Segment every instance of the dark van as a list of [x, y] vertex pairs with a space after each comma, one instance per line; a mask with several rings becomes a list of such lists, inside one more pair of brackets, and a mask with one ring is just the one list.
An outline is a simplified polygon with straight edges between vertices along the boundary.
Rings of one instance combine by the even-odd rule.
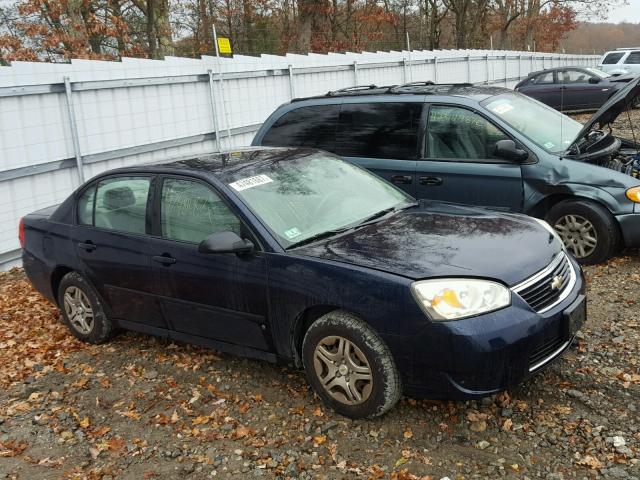
[[278, 108], [264, 123], [254, 138], [253, 145], [272, 146], [301, 146], [325, 149], [366, 168], [385, 178], [417, 198], [482, 206], [505, 211], [525, 213], [547, 221], [556, 229], [568, 249], [583, 264], [599, 263], [613, 255], [620, 246], [640, 246], [640, 144], [614, 137], [607, 128], [637, 97], [640, 87], [638, 78], [619, 91], [584, 125], [535, 100], [508, 89], [465, 84], [437, 85], [428, 82], [390, 87], [359, 87], [332, 92], [322, 96], [295, 100]]

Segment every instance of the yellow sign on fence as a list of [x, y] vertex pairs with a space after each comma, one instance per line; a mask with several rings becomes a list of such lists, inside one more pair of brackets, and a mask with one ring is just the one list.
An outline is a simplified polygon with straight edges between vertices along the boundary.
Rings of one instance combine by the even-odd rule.
[[218, 47], [218, 51], [221, 56], [228, 56], [232, 57], [233, 53], [230, 39], [225, 37], [218, 37], [217, 40]]

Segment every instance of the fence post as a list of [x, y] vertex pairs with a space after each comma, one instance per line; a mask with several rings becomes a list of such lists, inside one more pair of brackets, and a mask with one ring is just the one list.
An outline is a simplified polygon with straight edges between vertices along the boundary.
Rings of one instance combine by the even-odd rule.
[[434, 83], [437, 84], [438, 84], [438, 57], [434, 57]]
[[289, 76], [289, 82], [290, 92], [291, 100], [295, 98], [294, 77], [293, 67], [290, 63], [288, 66]]
[[84, 183], [85, 178], [83, 168], [83, 162], [79, 142], [78, 130], [73, 100], [70, 78], [65, 76], [64, 79], [65, 91], [67, 103], [67, 109], [70, 122], [73, 146], [75, 156], [78, 175], [80, 183]]
[[505, 87], [507, 86], [508, 82], [508, 58], [507, 54], [505, 54], [504, 59], [504, 83]]
[[488, 85], [489, 85], [489, 56], [488, 52], [485, 56], [485, 61], [486, 79], [485, 84]]
[[519, 54], [518, 57], [518, 79], [520, 80], [522, 77], [522, 54]]
[[358, 65], [356, 60], [353, 61], [354, 77], [354, 86], [358, 86], [359, 85], [358, 72]]
[[529, 73], [533, 73], [533, 72], [535, 69], [533, 65], [533, 53], [529, 55]]
[[467, 83], [472, 83], [471, 80], [471, 56], [469, 55], [467, 55]]
[[215, 104], [215, 99], [214, 76], [213, 72], [210, 68], [207, 72], [208, 74], [209, 95], [210, 101], [210, 106], [213, 120], [216, 142], [216, 147], [218, 152], [222, 151], [221, 150], [220, 134], [219, 131], [216, 111]]
[[403, 58], [403, 82], [404, 84], [408, 83], [407, 63], [407, 58]]

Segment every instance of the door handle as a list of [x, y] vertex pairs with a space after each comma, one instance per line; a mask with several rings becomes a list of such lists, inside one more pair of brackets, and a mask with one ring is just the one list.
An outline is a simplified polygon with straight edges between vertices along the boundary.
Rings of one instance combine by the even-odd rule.
[[160, 255], [156, 256], [152, 256], [152, 260], [156, 262], [160, 263], [166, 266], [176, 263], [176, 259], [170, 256], [166, 255]]
[[444, 180], [440, 177], [432, 176], [423, 176], [419, 178], [419, 183], [420, 185], [431, 186], [438, 186], [442, 185], [443, 181]]
[[391, 177], [391, 182], [395, 184], [408, 184], [412, 183], [413, 179], [413, 177], [409, 175], [395, 175]]
[[89, 241], [85, 242], [82, 242], [78, 243], [78, 247], [88, 252], [90, 252], [94, 251], [97, 247], [93, 242]]

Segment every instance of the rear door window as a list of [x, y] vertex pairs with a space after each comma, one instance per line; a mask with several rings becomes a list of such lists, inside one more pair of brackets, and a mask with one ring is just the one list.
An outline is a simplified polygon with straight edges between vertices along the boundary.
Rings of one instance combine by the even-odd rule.
[[114, 177], [101, 181], [98, 185], [95, 198], [94, 215], [94, 225], [100, 228], [130, 233], [143, 234], [146, 230], [146, 219], [147, 203], [150, 185], [150, 179], [146, 177]]
[[286, 113], [276, 121], [266, 133], [261, 143], [265, 146], [287, 146], [317, 148], [333, 151], [334, 145], [334, 133], [338, 119], [339, 105], [319, 105], [298, 108]]
[[602, 62], [602, 64], [617, 64], [620, 59], [624, 56], [624, 52], [613, 52], [606, 55]]
[[336, 136], [335, 153], [342, 156], [410, 160], [417, 158], [418, 146], [418, 133], [423, 103], [348, 103], [342, 105]]
[[624, 63], [627, 64], [640, 64], [640, 51], [634, 51], [636, 52], [631, 52], [627, 58]]
[[554, 82], [554, 77], [553, 72], [546, 72], [548, 73], [543, 73], [536, 76], [532, 78], [531, 83], [536, 85], [547, 84], [553, 84]]

